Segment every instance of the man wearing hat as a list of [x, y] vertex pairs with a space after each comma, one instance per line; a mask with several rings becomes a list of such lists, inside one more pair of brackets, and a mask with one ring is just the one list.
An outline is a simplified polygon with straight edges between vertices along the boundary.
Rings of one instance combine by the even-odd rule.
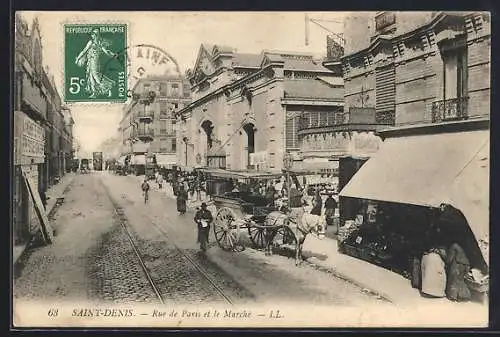
[[200, 209], [198, 209], [195, 215], [194, 220], [198, 226], [198, 235], [197, 242], [200, 243], [200, 247], [202, 251], [206, 251], [209, 235], [210, 226], [213, 220], [213, 217], [211, 213], [207, 208], [207, 203], [203, 202]]

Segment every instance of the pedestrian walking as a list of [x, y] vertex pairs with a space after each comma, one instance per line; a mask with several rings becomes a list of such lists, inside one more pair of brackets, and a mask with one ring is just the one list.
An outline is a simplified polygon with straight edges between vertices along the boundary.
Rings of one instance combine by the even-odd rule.
[[325, 213], [327, 225], [333, 225], [334, 218], [336, 207], [337, 209], [337, 203], [332, 194], [330, 193], [327, 198], [325, 202]]
[[205, 252], [209, 242], [209, 238], [210, 226], [213, 220], [213, 217], [211, 213], [207, 208], [207, 203], [203, 202], [198, 210], [195, 215], [194, 220], [198, 226], [198, 230], [197, 241], [200, 245], [200, 249]]
[[317, 189], [316, 192], [314, 199], [313, 207], [310, 213], [318, 216], [321, 216], [322, 208], [322, 200], [319, 189]]
[[298, 190], [295, 184], [292, 184], [290, 188], [289, 199], [289, 206], [292, 208], [296, 208], [301, 207], [301, 201], [302, 195]]
[[162, 174], [158, 174], [157, 179], [158, 188], [161, 189], [162, 189], [163, 182], [163, 178]]
[[148, 182], [147, 178], [145, 178], [141, 186], [141, 187], [143, 194], [145, 203], [147, 203], [148, 199], [148, 197], [150, 186]]
[[178, 189], [177, 196], [177, 208], [178, 212], [182, 215], [186, 213], [186, 205], [188, 197], [188, 193], [186, 189], [181, 185], [182, 186]]
[[274, 203], [276, 191], [273, 185], [271, 184], [269, 184], [267, 188], [265, 193], [265, 197], [269, 204], [273, 205]]

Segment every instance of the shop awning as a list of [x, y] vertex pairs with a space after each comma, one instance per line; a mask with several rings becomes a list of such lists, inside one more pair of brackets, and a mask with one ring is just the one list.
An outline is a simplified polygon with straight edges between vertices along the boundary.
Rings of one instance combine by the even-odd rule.
[[146, 165], [146, 159], [145, 155], [133, 155], [132, 160], [131, 158], [131, 163], [134, 165]]
[[282, 177], [284, 173], [278, 172], [274, 172], [256, 171], [253, 172], [249, 171], [236, 171], [220, 169], [201, 169], [201, 171], [206, 173], [214, 177], [222, 178], [235, 179], [277, 179]]
[[[484, 248], [489, 242], [489, 167], [490, 148], [488, 140], [480, 150], [456, 178], [448, 191], [448, 196], [443, 201], [462, 211], [476, 239], [480, 240], [480, 247]], [[485, 261], [489, 261], [488, 256], [488, 251], [482, 250]]]
[[383, 143], [379, 151], [367, 161], [340, 192], [340, 196], [436, 207], [443, 203], [449, 203], [463, 212], [466, 217], [473, 232], [478, 240], [483, 239], [489, 232], [489, 130], [460, 132], [390, 138]]
[[177, 159], [176, 154], [156, 154], [156, 161], [157, 165], [170, 169], [175, 165], [177, 165]]

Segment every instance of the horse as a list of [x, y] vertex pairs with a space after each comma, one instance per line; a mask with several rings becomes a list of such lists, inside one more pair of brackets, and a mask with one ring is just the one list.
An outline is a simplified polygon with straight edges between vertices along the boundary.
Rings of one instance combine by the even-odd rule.
[[295, 265], [297, 266], [301, 263], [302, 257], [302, 250], [303, 244], [308, 234], [312, 233], [318, 236], [318, 238], [323, 239], [326, 231], [326, 217], [323, 213], [321, 216], [310, 214], [310, 207], [305, 206], [301, 209], [293, 209], [290, 215], [282, 214], [284, 213], [272, 212], [266, 218], [266, 222], [273, 228], [266, 230], [266, 247], [265, 249], [266, 255], [272, 255], [273, 240], [279, 228], [276, 223], [281, 220], [282, 226], [286, 226], [294, 236], [293, 238], [283, 238], [283, 244], [295, 240]]

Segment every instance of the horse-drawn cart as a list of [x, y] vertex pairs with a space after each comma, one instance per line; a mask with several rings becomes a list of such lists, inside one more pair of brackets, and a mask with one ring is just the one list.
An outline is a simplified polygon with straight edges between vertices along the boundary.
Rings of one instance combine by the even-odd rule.
[[[240, 233], [246, 229], [254, 248], [265, 249], [268, 254], [273, 246], [288, 246], [300, 251], [299, 245], [303, 242], [305, 235], [315, 230], [317, 226], [309, 228], [301, 228], [302, 214], [281, 211], [274, 205], [274, 201], [256, 193], [248, 191], [224, 191], [210, 197], [217, 210], [214, 218], [213, 227], [216, 241], [223, 250], [236, 251], [244, 249], [240, 242]], [[230, 179], [242, 181], [249, 183], [253, 180], [258, 180], [262, 181], [280, 179], [285, 173], [239, 172], [220, 170], [208, 170], [204, 172], [212, 179]]]
[[242, 247], [239, 244], [241, 231], [246, 229], [255, 248], [264, 248], [265, 242], [264, 223], [267, 215], [276, 210], [273, 201], [257, 193], [248, 191], [231, 191], [231, 184], [227, 184], [228, 181], [238, 181], [246, 184], [250, 184], [257, 181], [262, 181], [279, 179], [281, 174], [261, 172], [231, 171], [216, 169], [208, 169], [203, 172], [208, 176], [209, 180], [210, 190], [216, 192], [210, 196], [217, 210], [214, 219], [213, 227], [216, 240], [220, 247], [225, 250], [237, 250]]

